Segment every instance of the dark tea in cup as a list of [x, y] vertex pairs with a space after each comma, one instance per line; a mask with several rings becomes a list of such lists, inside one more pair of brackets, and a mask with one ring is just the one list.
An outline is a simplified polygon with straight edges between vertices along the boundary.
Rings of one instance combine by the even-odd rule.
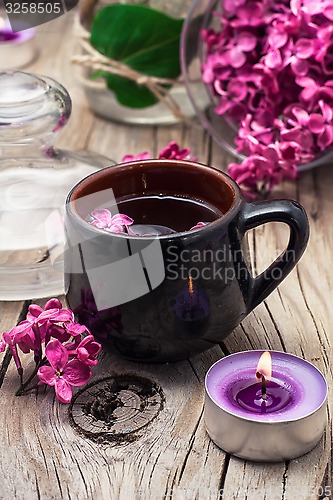
[[117, 203], [119, 212], [127, 215], [133, 219], [135, 224], [151, 227], [152, 226], [165, 227], [165, 234], [172, 232], [184, 232], [195, 226], [200, 221], [207, 222], [211, 222], [224, 215], [219, 209], [199, 199], [192, 199], [185, 196], [180, 196], [160, 193], [144, 196], [132, 197], [127, 199], [121, 200]]
[[[225, 174], [215, 169], [188, 161], [172, 160], [143, 160], [107, 168], [88, 176], [76, 185], [68, 196], [66, 208], [66, 229], [68, 248], [65, 254], [65, 280], [68, 302], [79, 318], [104, 344], [127, 358], [155, 362], [183, 359], [202, 351], [223, 340], [257, 304], [272, 292], [294, 267], [305, 249], [308, 238], [308, 220], [300, 204], [287, 200], [277, 200], [258, 203], [245, 203], [236, 184]], [[279, 221], [290, 225], [290, 238], [285, 252], [256, 278], [252, 276], [247, 257], [249, 251], [245, 235], [247, 230], [270, 221]], [[135, 219], [132, 225], [135, 235], [125, 232], [113, 233], [89, 224], [89, 217], [94, 210], [103, 207]], [[111, 189], [114, 201], [108, 197]], [[198, 222], [206, 223], [198, 227]]]

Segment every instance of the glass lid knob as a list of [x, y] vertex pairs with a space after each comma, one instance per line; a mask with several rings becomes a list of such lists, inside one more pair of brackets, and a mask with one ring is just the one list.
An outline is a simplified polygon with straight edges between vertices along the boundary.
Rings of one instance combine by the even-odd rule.
[[56, 133], [66, 124], [71, 112], [71, 100], [69, 95], [65, 88], [50, 78], [39, 76], [18, 71], [0, 72], [0, 142], [11, 140], [18, 140], [22, 137], [44, 135], [50, 133]]

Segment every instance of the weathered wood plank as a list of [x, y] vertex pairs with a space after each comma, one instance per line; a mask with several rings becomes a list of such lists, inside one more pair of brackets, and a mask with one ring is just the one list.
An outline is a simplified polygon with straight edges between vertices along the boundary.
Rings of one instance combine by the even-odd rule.
[[[156, 419], [145, 428], [138, 439], [131, 442], [131, 434], [123, 445], [105, 442], [98, 444], [79, 434], [69, 425], [68, 407], [55, 402], [51, 389], [37, 396], [33, 394], [17, 398], [13, 395], [17, 383], [15, 369], [11, 367], [3, 383], [0, 416], [3, 425], [0, 431], [2, 450], [7, 455], [0, 466], [2, 478], [2, 498], [14, 497], [21, 498], [37, 498], [37, 484], [39, 498], [141, 498], [167, 498], [173, 493], [176, 499], [193, 492], [193, 498], [199, 495], [204, 498], [217, 496], [225, 458], [225, 454], [211, 443], [204, 430], [202, 420], [203, 398], [203, 378], [207, 369], [222, 353], [216, 348], [192, 361], [163, 365], [140, 365], [124, 361], [105, 353], [95, 373], [94, 380], [114, 373], [139, 375], [151, 379], [164, 389], [165, 400], [164, 407]], [[20, 467], [20, 475], [13, 481], [12, 471]]]
[[[332, 280], [327, 263], [332, 261], [331, 248], [328, 240], [332, 237], [327, 235], [332, 211], [331, 198], [328, 193], [332, 175], [331, 168], [328, 174], [322, 179], [322, 172], [307, 173], [302, 176], [298, 186], [286, 183], [273, 195], [298, 199], [310, 213], [311, 235], [309, 246], [299, 265], [288, 277], [242, 324], [224, 343], [229, 353], [245, 349], [260, 349], [267, 348], [287, 351], [305, 358], [320, 367], [332, 386], [332, 372], [328, 362], [332, 357], [332, 343], [330, 329], [332, 314], [326, 299], [331, 296]], [[244, 470], [241, 474], [239, 468], [242, 462], [231, 458], [227, 471], [224, 486], [225, 498], [269, 498], [293, 498], [300, 496], [305, 499], [317, 498], [317, 494], [326, 486], [328, 492], [332, 487], [332, 480], [326, 472], [331, 469], [330, 457], [331, 423], [328, 428], [328, 433], [315, 449], [305, 456], [286, 464], [263, 466], [244, 463]], [[249, 235], [250, 245], [255, 255], [253, 259], [259, 272], [266, 268], [284, 247], [288, 230], [283, 224], [267, 224], [258, 228]], [[323, 219], [321, 228], [316, 220], [318, 212]], [[316, 190], [316, 201], [313, 200], [313, 194]], [[315, 213], [316, 223], [312, 220]], [[265, 475], [266, 466], [269, 473]]]
[[109, 122], [98, 117], [88, 142], [88, 148], [93, 151], [97, 151], [102, 154], [112, 159], [114, 162], [119, 163], [123, 157], [128, 154], [136, 155], [145, 151], [154, 152], [155, 148], [155, 135], [153, 127], [140, 127], [136, 125], [127, 125]]
[[[208, 367], [223, 354], [218, 347], [187, 362], [164, 365], [143, 365], [127, 362], [104, 352], [94, 374], [94, 382], [107, 375], [126, 374], [151, 379], [162, 388], [165, 398], [163, 409], [151, 423], [136, 433], [130, 432], [117, 443], [105, 440], [93, 440], [71, 426], [68, 406], [57, 404], [50, 389], [18, 398], [13, 395], [18, 383], [17, 373], [12, 362], [7, 371], [1, 391], [0, 417], [1, 477], [0, 498], [40, 499], [125, 499], [132, 498], [163, 499], [203, 498], [293, 500], [297, 498], [313, 500], [323, 493], [330, 498], [332, 490], [331, 423], [332, 388], [329, 397], [329, 425], [325, 437], [314, 450], [305, 456], [285, 464], [258, 464], [231, 457], [215, 446], [206, 434], [203, 421], [203, 380]], [[274, 196], [298, 198], [308, 211], [311, 225], [311, 237], [308, 249], [297, 268], [223, 343], [222, 348], [225, 353], [248, 349], [269, 349], [285, 350], [309, 360], [321, 368], [333, 388], [332, 359], [332, 309], [330, 305], [333, 284], [332, 267], [332, 200], [333, 169], [329, 166], [302, 175], [297, 186], [288, 182], [275, 192]], [[79, 81], [75, 76], [76, 69], [70, 64], [72, 15], [68, 15], [39, 28], [40, 57], [27, 69], [53, 77], [65, 85], [73, 98], [73, 115], [60, 138], [59, 144], [66, 149], [90, 148], [117, 161], [126, 153], [136, 154], [147, 149], [154, 155], [171, 140], [190, 148], [193, 155], [224, 170], [233, 159], [208, 139], [200, 128], [181, 125], [170, 127], [140, 127], [110, 123], [95, 117], [89, 112]], [[265, 268], [284, 247], [288, 230], [281, 225], [267, 224], [250, 233], [248, 237], [254, 263], [258, 271]], [[24, 303], [1, 303], [0, 330], [7, 330], [18, 322]], [[137, 426], [141, 418], [139, 413], [132, 421]], [[33, 363], [25, 361], [27, 370], [33, 369]], [[95, 419], [91, 425], [97, 427], [101, 423]]]
[[[312, 223], [312, 233], [309, 248], [298, 267], [272, 295], [252, 313], [225, 343], [230, 352], [251, 348], [269, 348], [291, 352], [307, 359], [320, 367], [332, 385], [332, 376], [327, 357], [332, 349], [327, 333], [331, 319], [326, 298], [330, 296], [331, 286], [323, 287], [318, 283], [318, 275], [325, 282], [330, 281], [331, 277], [326, 264], [331, 261], [331, 255], [326, 259], [318, 259], [318, 242], [322, 242], [320, 251], [326, 256], [330, 253], [330, 247], [325, 244], [325, 238]], [[285, 470], [281, 469], [271, 473], [269, 482], [264, 480], [261, 468], [257, 463], [251, 472], [247, 468], [240, 475], [235, 462], [231, 460], [227, 471], [224, 491], [227, 498], [257, 498], [261, 495], [274, 498], [279, 498], [282, 484], [284, 498], [293, 498], [300, 495], [304, 498], [315, 498], [323, 491], [331, 492], [332, 487], [330, 456], [331, 431], [329, 427], [328, 434], [312, 452], [287, 464]], [[257, 229], [252, 236], [255, 242], [256, 260], [259, 270], [264, 269], [282, 248], [286, 230], [274, 223]], [[309, 182], [313, 174], [305, 174], [301, 180], [299, 188], [300, 200], [310, 213], [317, 208], [307, 207], [307, 198], [313, 206], [313, 197], [302, 198], [302, 183]], [[313, 303], [309, 306], [305, 290], [312, 296]], [[310, 185], [303, 189], [306, 194], [315, 188]], [[324, 214], [332, 214], [332, 206], [327, 206]], [[284, 196], [297, 197], [296, 193], [291, 196], [291, 186]], [[322, 230], [326, 233], [329, 222], [327, 218]], [[259, 491], [255, 483], [260, 480], [261, 487]], [[324, 180], [323, 185], [329, 187], [330, 181]], [[257, 481], [254, 480], [253, 470], [257, 471]], [[319, 193], [318, 199], [322, 199], [323, 195]], [[261, 252], [259, 248], [264, 248], [266, 252]], [[318, 269], [319, 262], [323, 268]], [[327, 322], [326, 328], [322, 325]]]
[[12, 328], [16, 324], [20, 317], [24, 306], [24, 301], [11, 302], [0, 302], [0, 328], [1, 332], [3, 331], [7, 331]]

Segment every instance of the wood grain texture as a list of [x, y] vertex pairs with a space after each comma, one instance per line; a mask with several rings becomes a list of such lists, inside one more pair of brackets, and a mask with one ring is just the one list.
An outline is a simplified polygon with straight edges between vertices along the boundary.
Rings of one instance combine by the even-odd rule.
[[[108, 354], [103, 355], [95, 373], [95, 378], [115, 373], [139, 374], [152, 380], [162, 387], [165, 397], [164, 408], [153, 422], [147, 426], [136, 441], [117, 445], [106, 442], [97, 444], [79, 434], [69, 425], [68, 406], [58, 404], [51, 390], [41, 393], [37, 397], [33, 394], [18, 398], [13, 395], [17, 382], [17, 376], [13, 365], [9, 369], [2, 388], [2, 404], [0, 409], [2, 450], [5, 454], [2, 463], [2, 498], [98, 498], [150, 498], [181, 497], [190, 492], [194, 499], [200, 492], [205, 499], [208, 493], [214, 496], [218, 490], [224, 466], [225, 454], [210, 442], [205, 433], [202, 420], [203, 400], [203, 380], [206, 369], [222, 355], [218, 347], [208, 353], [193, 360], [166, 365], [140, 365], [120, 360]], [[12, 470], [20, 470], [20, 475], [14, 478]], [[25, 368], [32, 369], [32, 363]]]
[[[144, 365], [124, 361], [108, 353], [102, 353], [98, 367], [94, 369], [94, 382], [108, 375], [121, 374], [146, 377], [161, 387], [165, 397], [163, 408], [155, 419], [133, 438], [117, 443], [103, 439], [98, 443], [72, 427], [68, 406], [57, 403], [51, 389], [18, 397], [13, 396], [18, 384], [16, 369], [7, 355], [2, 372], [4, 376], [1, 390], [0, 425], [1, 458], [0, 467], [0, 498], [57, 500], [68, 499], [118, 500], [129, 499], [190, 499], [309, 500], [332, 497], [332, 390], [333, 384], [332, 361], [332, 340], [333, 238], [332, 226], [333, 202], [330, 189], [333, 184], [333, 166], [326, 166], [302, 175], [297, 184], [285, 183], [273, 196], [298, 199], [309, 213], [311, 236], [307, 251], [297, 267], [279, 287], [243, 321], [222, 345], [184, 362], [162, 365]], [[259, 464], [231, 457], [215, 446], [206, 434], [203, 418], [204, 377], [209, 366], [223, 355], [243, 350], [265, 348], [287, 351], [311, 361], [323, 371], [329, 383], [329, 425], [325, 436], [316, 448], [307, 455], [286, 463], [272, 464]], [[192, 155], [225, 171], [231, 159], [197, 126], [148, 127], [130, 126], [108, 122], [91, 114], [87, 106], [76, 71], [70, 63], [73, 40], [71, 33], [72, 15], [68, 15], [38, 28], [39, 58], [28, 69], [57, 79], [67, 87], [73, 99], [73, 116], [60, 136], [58, 144], [67, 149], [89, 148], [118, 162], [126, 152], [135, 154], [147, 150], [154, 155], [171, 140], [190, 147]], [[254, 266], [258, 272], [266, 267], [285, 246], [288, 230], [282, 224], [265, 224], [247, 234]], [[0, 303], [0, 319], [1, 331], [9, 329], [19, 321], [28, 304], [23, 302]], [[34, 368], [26, 356], [24, 362], [27, 373]]]

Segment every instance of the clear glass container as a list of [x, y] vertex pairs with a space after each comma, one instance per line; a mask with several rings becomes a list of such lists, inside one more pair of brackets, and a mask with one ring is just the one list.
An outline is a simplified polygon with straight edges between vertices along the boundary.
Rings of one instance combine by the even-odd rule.
[[[89, 78], [90, 71], [87, 69], [79, 68], [80, 79], [82, 84], [91, 110], [98, 115], [111, 120], [124, 123], [145, 125], [164, 124], [170, 124], [177, 123], [180, 119], [164, 104], [160, 102], [148, 107], [139, 109], [130, 108], [119, 104], [113, 92], [107, 88], [104, 79]], [[80, 10], [76, 25], [77, 36], [89, 39], [90, 27], [95, 13], [104, 6], [114, 3], [131, 4], [137, 4], [151, 7], [176, 18], [185, 18], [188, 10], [193, 0], [124, 0], [117, 2], [110, 0], [82, 0], [80, 3]], [[181, 77], [178, 82], [170, 90], [170, 95], [178, 106], [184, 118], [192, 118], [195, 114], [193, 107], [187, 95], [186, 88]], [[199, 85], [197, 90], [198, 94], [197, 99], [200, 99], [201, 85]], [[83, 53], [81, 47], [78, 45], [77, 49]]]
[[53, 148], [53, 142], [57, 134], [66, 123], [71, 113], [71, 101], [66, 89], [51, 79], [21, 72], [0, 72], [0, 300], [15, 300], [49, 296], [63, 293], [63, 256], [64, 234], [62, 216], [66, 195], [75, 183], [95, 170], [113, 163], [104, 157], [90, 153], [74, 153]]
[[[201, 37], [202, 30], [213, 29], [219, 30], [218, 18], [213, 14], [223, 9], [223, 0], [194, 0], [190, 9], [183, 28], [181, 40], [181, 63], [183, 76], [189, 96], [201, 124], [215, 141], [239, 161], [243, 161], [247, 157], [237, 151], [234, 140], [237, 134], [238, 126], [229, 119], [226, 115], [219, 115], [214, 111], [218, 101], [210, 86], [205, 84], [202, 80], [202, 65], [206, 59], [206, 48], [202, 35]], [[299, 172], [330, 163], [333, 159], [333, 150], [329, 150], [322, 153], [310, 162], [298, 165], [297, 167]]]

